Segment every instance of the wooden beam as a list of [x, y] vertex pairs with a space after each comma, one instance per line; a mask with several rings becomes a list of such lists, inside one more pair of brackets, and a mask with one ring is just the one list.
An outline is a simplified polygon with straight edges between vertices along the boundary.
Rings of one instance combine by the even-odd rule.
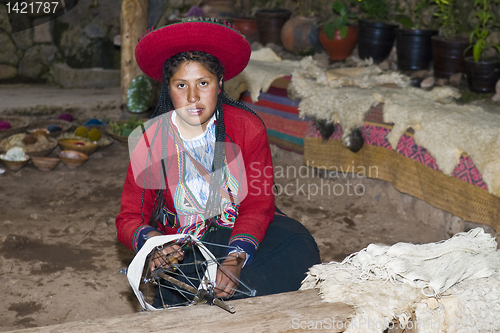
[[145, 332], [198, 332], [231, 332], [297, 332], [326, 330], [330, 332], [341, 332], [345, 329], [336, 329], [335, 326], [342, 327], [354, 314], [353, 308], [343, 303], [330, 303], [322, 302], [316, 290], [307, 290], [229, 301], [227, 302], [236, 309], [236, 314], [231, 314], [215, 306], [201, 305], [149, 312], [142, 312], [114, 318], [89, 320], [14, 331], [18, 333], [60, 333], [77, 332], [81, 333], [106, 332], [128, 333]]
[[137, 65], [135, 57], [135, 48], [138, 42], [138, 38], [147, 30], [148, 0], [123, 0], [121, 10], [120, 23], [121, 21], [121, 105], [127, 104], [127, 90], [132, 80], [138, 75], [143, 74]]

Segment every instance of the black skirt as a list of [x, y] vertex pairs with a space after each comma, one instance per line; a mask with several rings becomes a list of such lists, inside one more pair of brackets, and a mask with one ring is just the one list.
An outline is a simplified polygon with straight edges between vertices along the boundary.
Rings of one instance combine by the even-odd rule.
[[[276, 214], [269, 226], [252, 263], [242, 268], [240, 278], [242, 285], [238, 288], [245, 293], [237, 293], [230, 299], [236, 299], [248, 297], [247, 290], [244, 285], [255, 291], [255, 296], [261, 296], [298, 290], [310, 267], [321, 262], [318, 248], [314, 239], [307, 229], [299, 222], [282, 214], [277, 208]], [[227, 253], [227, 248], [210, 244], [228, 245], [232, 230], [224, 228], [217, 228], [205, 234], [202, 240], [207, 248], [217, 258], [224, 258]], [[152, 305], [158, 308], [162, 308], [164, 304], [173, 305], [184, 303], [194, 297], [181, 290], [174, 290], [166, 288], [156, 288], [156, 294]], [[191, 265], [182, 270], [187, 278], [177, 278], [182, 281], [186, 281], [188, 277], [198, 277], [200, 266]], [[201, 253], [185, 248], [183, 264], [192, 262], [201, 257]], [[169, 284], [165, 280], [161, 283]]]

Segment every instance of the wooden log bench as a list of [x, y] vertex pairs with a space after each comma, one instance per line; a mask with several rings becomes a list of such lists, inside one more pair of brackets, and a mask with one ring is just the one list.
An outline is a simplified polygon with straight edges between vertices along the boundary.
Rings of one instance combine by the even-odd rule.
[[77, 332], [81, 333], [106, 332], [128, 333], [147, 332], [221, 332], [293, 332], [316, 331], [341, 332], [345, 330], [346, 322], [355, 314], [352, 307], [343, 303], [330, 303], [322, 302], [316, 290], [303, 290], [273, 295], [228, 301], [236, 310], [233, 315], [215, 306], [201, 305], [170, 309], [161, 311], [142, 312], [111, 318], [70, 322], [56, 325], [11, 331], [18, 333], [60, 333]]

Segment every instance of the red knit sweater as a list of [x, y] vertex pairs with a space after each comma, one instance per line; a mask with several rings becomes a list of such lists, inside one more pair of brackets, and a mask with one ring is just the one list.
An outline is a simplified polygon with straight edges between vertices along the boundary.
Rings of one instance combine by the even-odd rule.
[[[260, 119], [251, 113], [232, 106], [224, 105], [224, 114], [226, 137], [226, 142], [231, 142], [240, 147], [245, 167], [248, 186], [248, 193], [240, 205], [229, 244], [231, 246], [239, 246], [253, 258], [258, 247], [264, 236], [269, 224], [273, 218], [275, 207], [273, 188], [274, 181], [273, 177], [272, 160], [265, 127]], [[129, 165], [121, 200], [121, 209], [116, 221], [118, 239], [129, 248], [135, 251], [142, 245], [142, 240], [138, 236], [153, 229], [148, 224], [154, 205], [153, 200], [156, 193], [152, 190], [145, 190], [142, 210], [144, 219], [141, 212], [141, 204], [143, 189], [136, 184], [131, 166]], [[169, 211], [175, 212], [172, 194], [167, 189], [166, 204]], [[177, 229], [170, 229], [162, 226], [158, 230], [163, 233], [175, 233]]]

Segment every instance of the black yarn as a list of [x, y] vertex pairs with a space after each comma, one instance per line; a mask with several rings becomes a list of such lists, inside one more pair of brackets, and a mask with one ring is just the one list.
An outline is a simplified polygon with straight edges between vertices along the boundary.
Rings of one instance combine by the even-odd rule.
[[[242, 103], [235, 100], [228, 96], [224, 89], [224, 69], [217, 58], [205, 52], [197, 51], [183, 52], [173, 56], [166, 61], [163, 67], [163, 79], [158, 103], [150, 119], [152, 119], [174, 110], [174, 106], [169, 93], [169, 80], [185, 61], [197, 61], [206, 69], [217, 77], [217, 80], [222, 82], [221, 91], [218, 96], [215, 113], [216, 121], [216, 142], [212, 170], [212, 176], [210, 180], [210, 190], [205, 211], [205, 216], [213, 216], [214, 212], [219, 204], [221, 181], [221, 171], [225, 162], [225, 144], [216, 144], [226, 142], [225, 124], [224, 120], [223, 105], [230, 105], [254, 114], [264, 123], [260, 117], [251, 109]], [[156, 228], [159, 221], [163, 220], [163, 208], [166, 198], [166, 190], [157, 190], [154, 202], [154, 207], [148, 224]], [[205, 221], [209, 227], [213, 225], [214, 218], [210, 218]], [[141, 205], [141, 214], [142, 214], [145, 190], [143, 189]], [[169, 166], [162, 164], [164, 169], [164, 174], [168, 173]], [[170, 220], [167, 226], [173, 227], [173, 222]]]

